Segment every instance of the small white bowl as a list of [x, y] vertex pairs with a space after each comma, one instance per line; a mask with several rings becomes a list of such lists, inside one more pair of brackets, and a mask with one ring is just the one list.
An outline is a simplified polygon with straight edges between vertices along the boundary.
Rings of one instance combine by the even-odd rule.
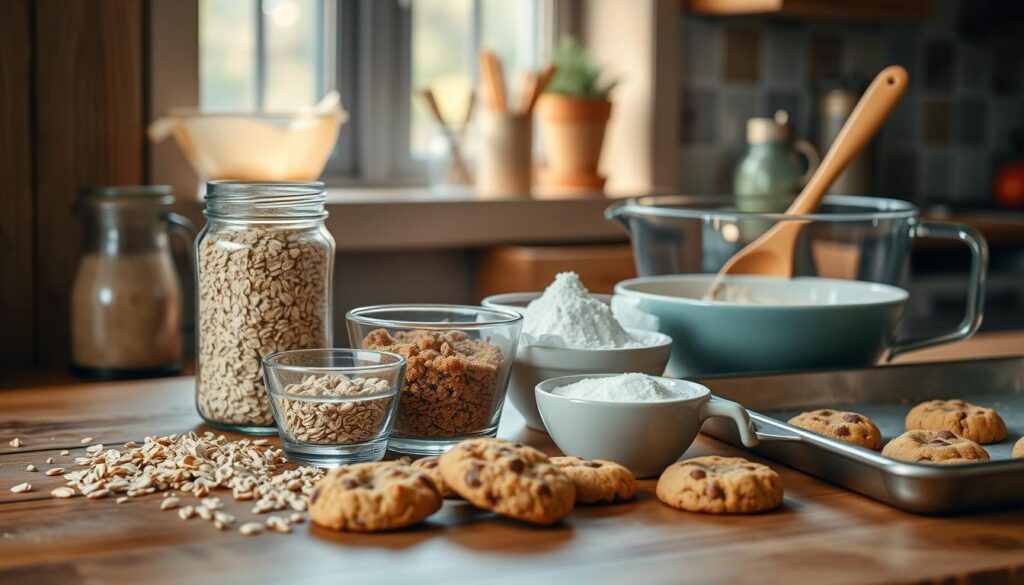
[[[512, 403], [524, 418], [528, 427], [544, 432], [545, 427], [538, 410], [534, 391], [537, 384], [548, 379], [575, 374], [632, 373], [641, 373], [658, 376], [665, 372], [671, 349], [672, 339], [667, 335], [657, 332], [634, 329], [625, 329], [630, 336], [644, 346], [638, 347], [611, 349], [585, 349], [519, 345], [513, 362], [508, 395]], [[524, 307], [543, 293], [509, 293], [485, 298], [482, 303], [484, 307], [512, 310], [525, 314]], [[607, 304], [611, 297], [607, 295], [590, 295]]]
[[682, 396], [677, 399], [653, 402], [608, 402], [571, 398], [551, 393], [554, 389], [586, 379], [614, 376], [619, 374], [561, 376], [536, 385], [536, 400], [542, 419], [555, 443], [563, 453], [587, 458], [615, 461], [630, 469], [637, 477], [655, 477], [684, 454], [699, 432], [704, 420], [713, 416], [729, 417], [737, 424], [742, 442], [747, 447], [757, 446], [758, 440], [745, 408], [739, 404], [713, 396], [707, 387], [689, 381], [657, 377], [658, 382], [679, 392]]

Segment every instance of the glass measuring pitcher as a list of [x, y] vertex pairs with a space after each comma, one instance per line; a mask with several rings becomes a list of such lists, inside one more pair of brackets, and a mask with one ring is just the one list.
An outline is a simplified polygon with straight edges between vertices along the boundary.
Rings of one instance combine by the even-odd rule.
[[174, 199], [168, 186], [89, 187], [82, 191], [74, 209], [83, 224], [83, 248], [71, 295], [72, 365], [78, 373], [103, 378], [121, 378], [169, 375], [182, 368], [182, 286], [174, 267], [168, 236], [170, 232], [179, 233], [191, 247], [195, 229], [189, 220], [168, 210]]

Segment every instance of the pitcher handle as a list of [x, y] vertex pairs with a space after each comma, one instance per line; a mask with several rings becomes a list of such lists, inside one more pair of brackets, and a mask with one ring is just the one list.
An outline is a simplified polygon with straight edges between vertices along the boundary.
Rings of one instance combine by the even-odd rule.
[[900, 354], [968, 338], [978, 330], [982, 322], [983, 312], [985, 283], [988, 261], [988, 246], [981, 234], [972, 227], [961, 224], [925, 221], [918, 224], [914, 237], [929, 237], [939, 239], [957, 240], [968, 246], [971, 252], [971, 262], [967, 295], [966, 311], [962, 320], [953, 330], [932, 337], [895, 341], [890, 352], [889, 360]]
[[804, 174], [800, 176], [799, 183], [804, 186], [820, 164], [820, 156], [816, 148], [811, 144], [804, 140], [796, 140], [793, 144], [796, 151], [804, 156], [807, 160], [807, 169]]

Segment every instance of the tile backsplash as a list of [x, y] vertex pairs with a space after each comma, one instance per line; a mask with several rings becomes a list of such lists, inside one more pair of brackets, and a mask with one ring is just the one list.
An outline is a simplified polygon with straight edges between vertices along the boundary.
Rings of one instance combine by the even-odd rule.
[[733, 167], [745, 151], [745, 121], [752, 116], [768, 116], [780, 108], [789, 111], [796, 135], [819, 146], [817, 100], [823, 91], [842, 86], [858, 95], [878, 71], [890, 64], [902, 64], [910, 73], [912, 86], [870, 149], [874, 193], [924, 203], [945, 202], [957, 205], [987, 205], [991, 200], [991, 176], [1005, 161], [1024, 154], [1015, 150], [1014, 137], [1024, 125], [1024, 2], [1003, 2], [999, 0], [936, 0], [932, 18], [917, 22], [848, 22], [752, 17], [713, 17], [684, 14], [681, 28], [683, 59], [680, 142], [680, 190], [690, 194], [730, 192]]

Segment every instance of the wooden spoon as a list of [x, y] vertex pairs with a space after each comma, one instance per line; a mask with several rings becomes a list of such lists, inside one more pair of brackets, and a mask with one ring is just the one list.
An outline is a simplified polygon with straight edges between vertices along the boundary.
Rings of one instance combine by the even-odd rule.
[[[815, 212], [832, 183], [872, 139], [906, 91], [909, 81], [907, 71], [902, 66], [890, 66], [879, 73], [867, 89], [839, 133], [825, 157], [800, 194], [786, 211], [786, 215], [801, 215]], [[805, 220], [788, 220], [779, 222], [730, 258], [715, 277], [705, 298], [715, 298], [721, 291], [725, 276], [731, 274], [753, 274], [792, 278], [794, 271], [794, 249]]]

